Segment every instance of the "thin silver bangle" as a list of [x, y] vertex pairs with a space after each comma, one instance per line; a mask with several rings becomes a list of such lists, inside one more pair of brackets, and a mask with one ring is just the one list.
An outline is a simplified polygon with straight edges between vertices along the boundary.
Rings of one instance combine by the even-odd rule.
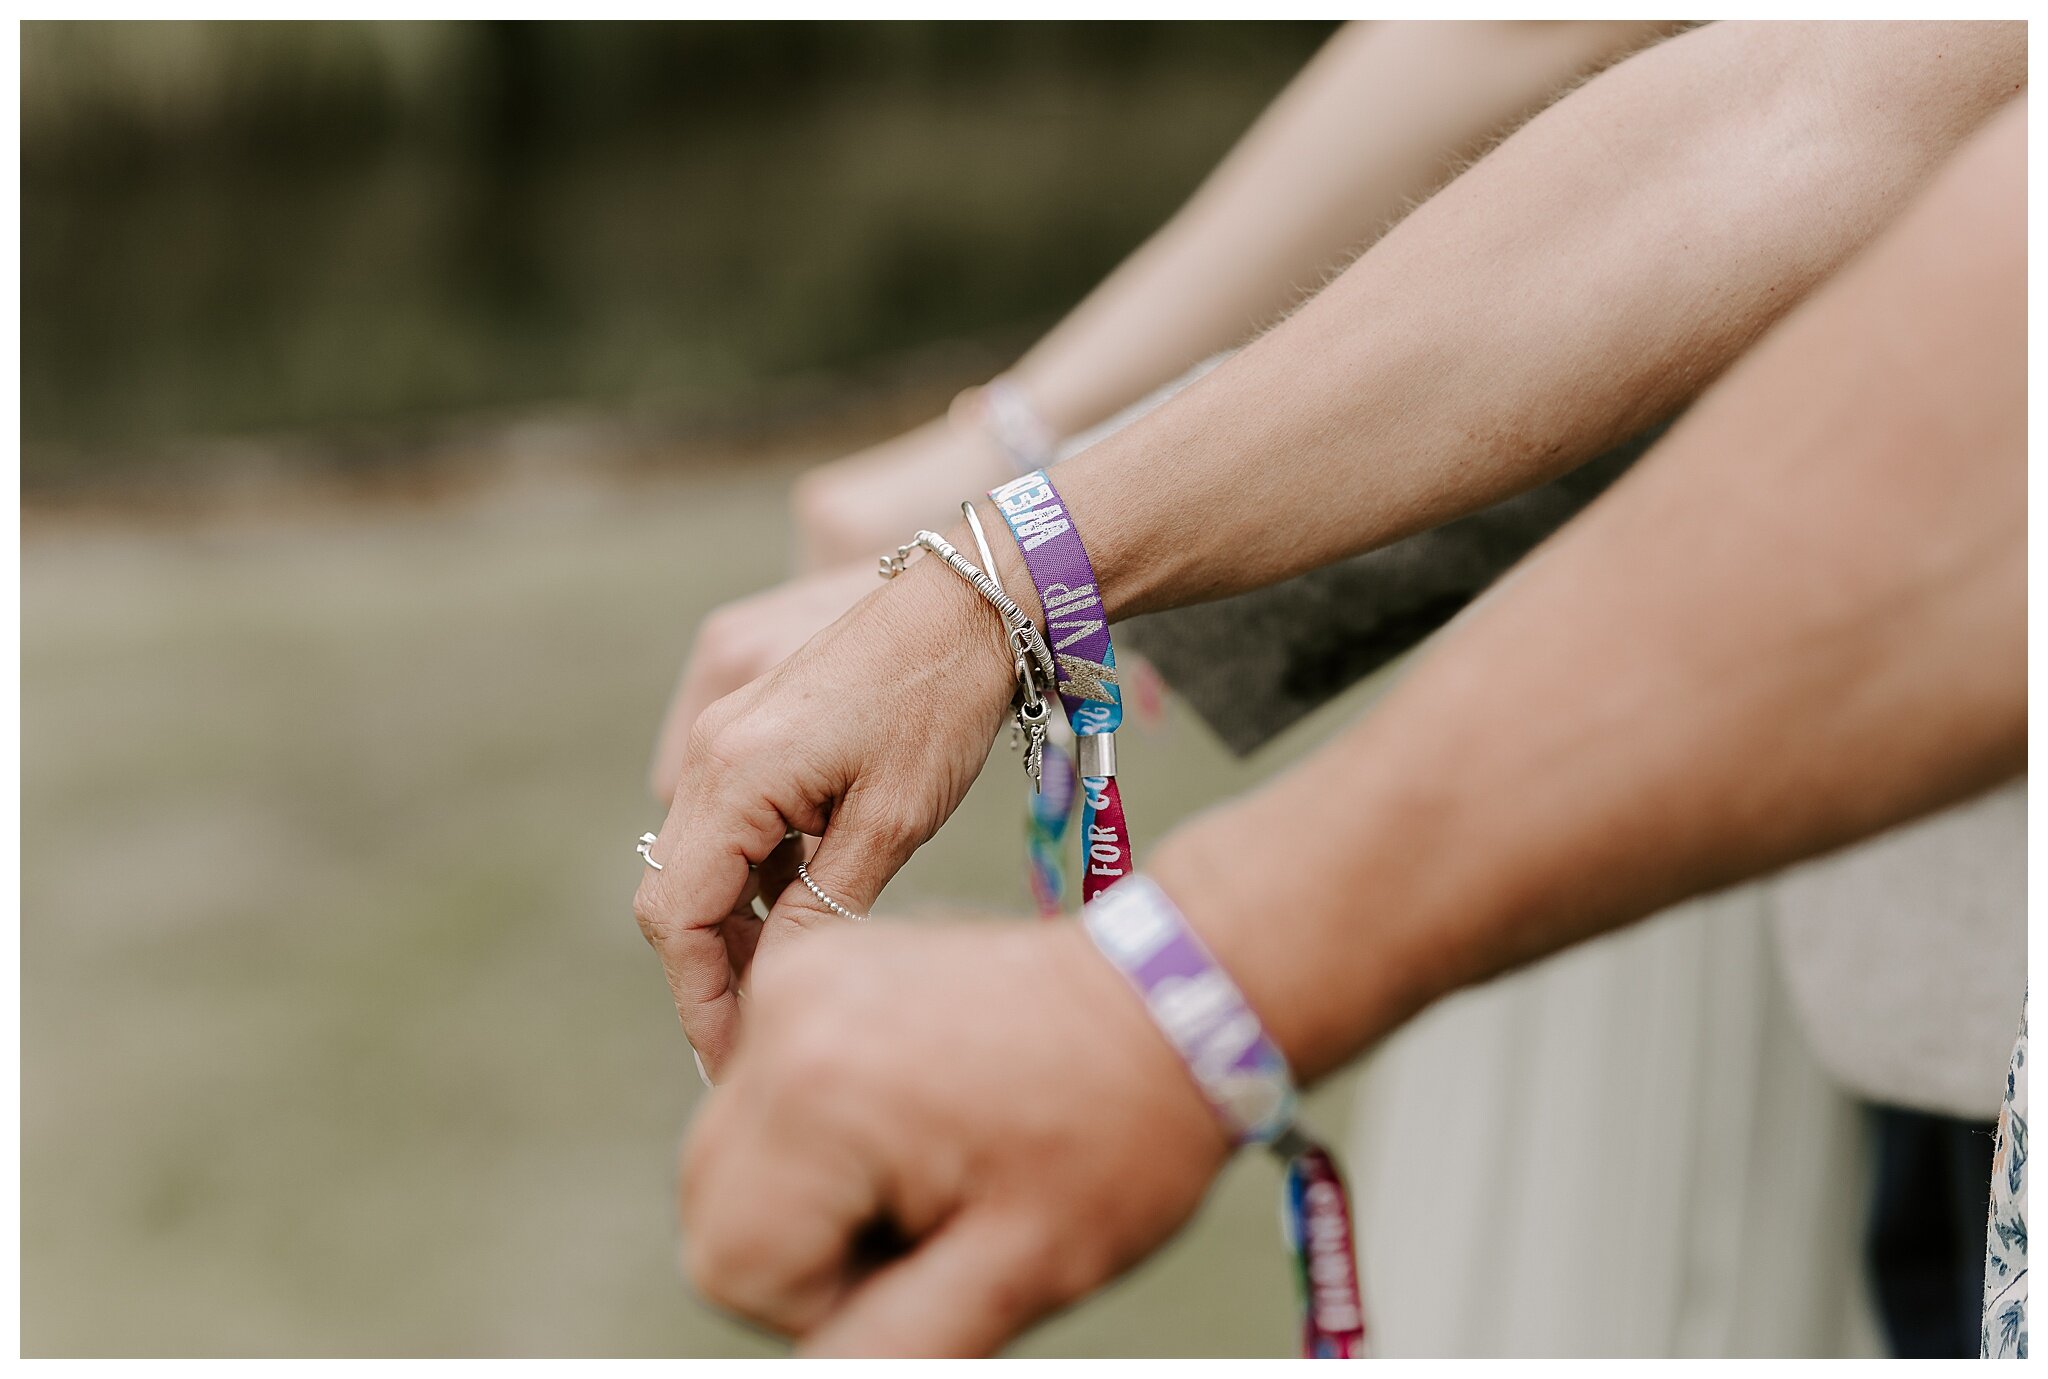
[[967, 521], [978, 553], [982, 561], [982, 569], [1007, 597], [1007, 590], [1002, 586], [990, 545], [972, 500], [962, 500], [959, 507]]
[[[992, 551], [972, 500], [962, 500], [959, 506], [969, 525], [971, 534], [982, 562], [982, 571], [1006, 599], [1010, 597], [1001, 582]], [[1014, 652], [1016, 648], [1007, 634], [1003, 643]]]

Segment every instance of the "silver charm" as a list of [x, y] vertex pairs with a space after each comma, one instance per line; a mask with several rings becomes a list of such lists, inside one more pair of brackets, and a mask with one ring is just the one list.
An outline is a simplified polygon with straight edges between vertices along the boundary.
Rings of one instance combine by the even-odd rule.
[[1036, 693], [1036, 688], [1026, 680], [1031, 696], [1017, 706], [1012, 734], [1021, 734], [1024, 741], [1024, 768], [1032, 783], [1034, 794], [1042, 790], [1043, 756], [1050, 710], [1047, 701]]

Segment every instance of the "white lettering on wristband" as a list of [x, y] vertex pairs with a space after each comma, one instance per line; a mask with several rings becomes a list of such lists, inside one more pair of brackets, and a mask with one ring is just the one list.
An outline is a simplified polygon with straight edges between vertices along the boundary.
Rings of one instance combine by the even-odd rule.
[[1091, 874], [1098, 876], [1120, 876], [1125, 869], [1123, 863], [1124, 851], [1119, 833], [1114, 827], [1091, 824], [1088, 845]]
[[[1022, 549], [1028, 553], [1049, 541], [1070, 531], [1072, 527], [1047, 480], [1038, 471], [993, 490], [992, 495], [1003, 510]], [[1050, 503], [1044, 511], [1033, 510]]]
[[1087, 914], [1089, 930], [1101, 948], [1121, 967], [1130, 968], [1148, 960], [1174, 936], [1174, 925], [1166, 914], [1142, 904], [1107, 903], [1112, 892], [1100, 898]]
[[1047, 542], [1071, 530], [1071, 523], [1064, 517], [1062, 508], [1055, 506], [1049, 510], [1018, 518], [1013, 525], [1013, 531], [1025, 552], [1031, 552]]
[[[1076, 733], [1085, 736], [1097, 735], [1111, 730], [1111, 719], [1118, 709], [1117, 705], [1104, 701], [1095, 703], [1082, 703], [1073, 717], [1073, 726]], [[1096, 801], [1096, 807], [1100, 807], [1100, 803]]]
[[1341, 1192], [1333, 1183], [1319, 1181], [1309, 1184], [1305, 1190], [1310, 1209], [1306, 1214], [1308, 1231], [1307, 1248], [1316, 1319], [1325, 1330], [1346, 1331], [1361, 1328], [1364, 1320], [1358, 1306], [1351, 1240], [1344, 1212]]
[[1024, 511], [1052, 498], [1052, 487], [1041, 471], [1035, 471], [991, 490], [991, 495], [1006, 512]]
[[1093, 610], [1100, 611], [1101, 602], [1091, 582], [1072, 588], [1063, 584], [1051, 584], [1043, 591], [1044, 607], [1048, 633], [1055, 651], [1060, 651], [1101, 631], [1106, 624], [1102, 618], [1076, 616]]
[[1100, 601], [1096, 593], [1096, 586], [1090, 583], [1072, 587], [1059, 583], [1048, 584], [1042, 594], [1047, 618], [1064, 617], [1072, 613], [1099, 606]]

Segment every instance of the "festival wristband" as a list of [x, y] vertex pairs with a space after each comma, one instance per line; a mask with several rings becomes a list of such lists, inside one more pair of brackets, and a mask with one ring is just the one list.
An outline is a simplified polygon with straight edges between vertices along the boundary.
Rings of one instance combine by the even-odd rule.
[[1074, 521], [1048, 475], [1036, 470], [990, 493], [1018, 545], [1041, 601], [1059, 692], [1075, 734], [1076, 769], [1082, 796], [1082, 924], [1099, 950], [1124, 974], [1237, 1142], [1267, 1144], [1286, 1164], [1282, 1219], [1295, 1263], [1303, 1323], [1302, 1352], [1306, 1358], [1355, 1358], [1364, 1355], [1365, 1337], [1347, 1195], [1332, 1155], [1302, 1132], [1295, 1119], [1296, 1094], [1289, 1065], [1235, 984], [1157, 884], [1132, 872], [1132, 852], [1117, 780], [1115, 732], [1122, 722], [1122, 703], [1114, 652], [1095, 574]]
[[1039, 787], [1026, 796], [1026, 879], [1040, 918], [1057, 919], [1064, 914], [1065, 876], [1063, 853], [1076, 792], [1071, 729], [1057, 716], [1048, 722]]
[[1084, 906], [1081, 923], [1096, 947], [1126, 978], [1167, 1040], [1180, 1055], [1209, 1104], [1240, 1144], [1270, 1145], [1287, 1163], [1282, 1222], [1295, 1258], [1303, 1316], [1303, 1354], [1309, 1358], [1360, 1358], [1364, 1353], [1365, 1337], [1347, 1195], [1331, 1154], [1306, 1135], [1295, 1120], [1297, 1097], [1289, 1065], [1236, 985], [1161, 888], [1148, 877], [1136, 873]]
[[1239, 1144], [1272, 1143], [1293, 1125], [1296, 1097], [1290, 1067], [1235, 984], [1158, 885], [1141, 872], [1087, 904], [1080, 918], [1093, 943], [1126, 977]]
[[1047, 473], [1037, 469], [989, 493], [1017, 543], [1041, 602], [1060, 695], [1076, 737], [1076, 767], [1082, 799], [1082, 900], [1091, 900], [1132, 871], [1132, 849], [1116, 777], [1115, 731], [1122, 723], [1122, 702], [1108, 620], [1098, 590], [1095, 574], [1077, 528]]
[[1076, 527], [1046, 472], [1041, 468], [993, 490], [989, 494], [1017, 542], [1043, 606], [1046, 638], [1053, 651], [1060, 694], [1078, 736], [1112, 732], [1121, 725], [1122, 708], [1108, 621], [1099, 596], [1093, 567]]
[[1039, 469], [1052, 461], [1060, 440], [1017, 384], [1004, 374], [979, 387], [967, 389], [957, 397], [949, 413], [955, 421], [977, 426], [1004, 454], [1017, 474]]

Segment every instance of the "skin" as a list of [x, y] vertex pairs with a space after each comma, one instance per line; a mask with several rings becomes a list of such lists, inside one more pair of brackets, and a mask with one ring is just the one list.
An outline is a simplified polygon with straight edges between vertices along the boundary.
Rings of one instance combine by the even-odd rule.
[[[1633, 22], [1355, 23], [1340, 29], [1181, 210], [1009, 371], [1051, 427], [1067, 436], [1091, 428], [1281, 315], [1366, 238], [1441, 185], [1501, 130], [1519, 122], [1576, 78], [1672, 30], [1672, 24]], [[1011, 476], [1010, 462], [981, 430], [942, 419], [813, 471], [798, 484], [792, 505], [806, 574], [720, 609], [701, 624], [660, 731], [650, 770], [650, 791], [666, 805], [680, 776], [689, 729], [703, 709], [780, 662], [872, 588], [873, 559], [920, 527], [944, 527], [962, 493], [983, 491]]]
[[[1407, 219], [1300, 312], [1159, 410], [1055, 469], [1055, 479], [1088, 546], [1112, 617], [1239, 592], [1396, 539], [1550, 478], [1677, 409], [1891, 218], [1951, 151], [2026, 79], [2024, 26], [1719, 24], [1669, 41], [1607, 71], [1546, 111]], [[950, 815], [985, 760], [1013, 688], [996, 614], [937, 561], [917, 560], [770, 671], [702, 712], [686, 736], [684, 769], [634, 906], [643, 931], [661, 955], [686, 1033], [715, 1080], [734, 1051], [748, 963], [807, 927], [837, 921], [801, 887], [782, 888], [754, 945], [747, 906], [760, 877], [794, 865], [786, 826], [821, 837], [810, 872], [827, 892], [865, 913], [896, 870]], [[1014, 543], [996, 539], [1003, 584], [1035, 614], [1035, 597]]]
[[1056, 431], [1071, 436], [1094, 425], [1174, 379], [1200, 360], [1241, 342], [1297, 305], [1313, 285], [1412, 205], [1443, 185], [1500, 133], [1521, 122], [1582, 76], [1677, 29], [1670, 22], [1388, 22], [1351, 24], [1340, 30], [1174, 218], [1017, 363], [1011, 374]]
[[[1275, 319], [1379, 227], [1444, 183], [1491, 139], [1546, 103], [1574, 79], [1676, 28], [1667, 22], [1357, 22], [1340, 29], [1174, 217], [1022, 358], [1010, 372], [1046, 423], [1061, 436], [1083, 432]], [[1010, 476], [1008, 462], [979, 434], [939, 422], [815, 472], [796, 490], [795, 515], [811, 567], [861, 558], [943, 518], [964, 477], [983, 490]]]
[[[1370, 718], [1272, 786], [1176, 833], [1148, 868], [1214, 947], [1301, 1073], [1310, 1078], [1366, 1047], [1431, 998], [1679, 899], [1820, 852], [1985, 788], [2023, 768], [2025, 749], [2025, 107], [2020, 99], [1990, 124], [1885, 236], [1752, 350], [1628, 477], [1443, 639]], [[983, 1354], [1157, 1247], [1195, 1208], [1225, 1153], [1220, 1132], [1159, 1032], [1074, 925], [878, 926], [818, 936], [761, 973], [749, 1041], [730, 1085], [710, 1098], [685, 1148], [682, 1207], [691, 1276], [709, 1297], [824, 1354]], [[854, 1246], [880, 1220], [904, 1247], [881, 1261]], [[1297, 851], [1323, 859], [1312, 869], [1271, 864]]]
[[648, 790], [659, 803], [669, 805], [683, 768], [691, 730], [707, 707], [768, 671], [875, 588], [877, 578], [873, 560], [803, 576], [716, 609], [701, 623], [661, 725], [649, 769]]

